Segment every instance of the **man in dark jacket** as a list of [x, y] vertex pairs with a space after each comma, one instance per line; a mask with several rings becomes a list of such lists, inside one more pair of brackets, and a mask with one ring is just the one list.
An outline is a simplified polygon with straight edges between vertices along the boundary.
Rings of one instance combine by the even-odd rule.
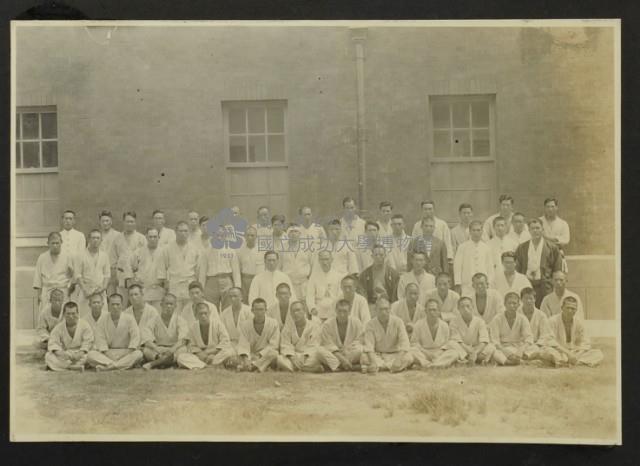
[[369, 303], [371, 304], [375, 303], [379, 295], [385, 293], [389, 302], [395, 302], [397, 299], [397, 289], [399, 278], [398, 272], [386, 264], [386, 248], [382, 245], [378, 244], [373, 247], [372, 254], [373, 264], [364, 270], [359, 276], [359, 278], [363, 293]]
[[422, 235], [412, 239], [407, 250], [407, 270], [411, 271], [412, 258], [413, 254], [417, 252], [425, 253], [426, 261], [425, 270], [435, 276], [441, 273], [448, 273], [449, 266], [448, 262], [446, 245], [443, 241], [432, 235], [435, 229], [435, 224], [434, 220], [430, 218], [422, 219]]
[[517, 264], [516, 269], [519, 273], [525, 274], [532, 284], [532, 286], [536, 292], [536, 307], [540, 307], [542, 300], [547, 293], [549, 284], [551, 283], [553, 273], [562, 269], [562, 259], [559, 248], [548, 240], [543, 237], [543, 229], [541, 221], [536, 218], [530, 220], [528, 224], [531, 240], [525, 242], [519, 245], [515, 252]]

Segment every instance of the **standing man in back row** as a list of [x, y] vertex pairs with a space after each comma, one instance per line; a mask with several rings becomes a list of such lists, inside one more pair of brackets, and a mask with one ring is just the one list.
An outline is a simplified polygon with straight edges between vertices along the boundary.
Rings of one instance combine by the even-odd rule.
[[[152, 214], [153, 224], [156, 229], [157, 229], [159, 237], [159, 241], [158, 245], [161, 249], [172, 243], [176, 240], [176, 233], [171, 229], [165, 227], [165, 215], [164, 211], [156, 209]], [[188, 232], [188, 225], [187, 230]]]
[[189, 292], [188, 287], [190, 283], [197, 280], [199, 275], [199, 263], [200, 259], [199, 250], [192, 245], [188, 243], [188, 234], [189, 230], [186, 222], [180, 221], [177, 225], [177, 232], [175, 240], [162, 249], [157, 273], [158, 279], [163, 280], [166, 291], [175, 295], [177, 299], [178, 309], [182, 309], [189, 299]]
[[342, 202], [343, 210], [343, 215], [340, 220], [341, 232], [341, 237], [347, 241], [352, 251], [355, 251], [358, 243], [358, 236], [364, 236], [365, 232], [365, 221], [357, 215], [357, 210], [355, 200], [350, 197], [345, 197]]
[[[102, 239], [100, 245], [100, 250], [106, 253], [107, 257], [110, 257], [112, 246], [116, 238], [121, 233], [113, 228], [112, 229], [113, 219], [111, 211], [107, 210], [100, 211], [99, 218], [100, 228]], [[111, 274], [109, 285], [107, 289], [107, 295], [117, 292], [117, 277], [115, 273]]]
[[75, 224], [75, 212], [71, 210], [65, 210], [62, 216], [62, 224], [63, 228], [60, 232], [62, 240], [62, 249], [75, 261], [77, 257], [79, 257], [85, 249], [86, 243], [85, 235], [74, 228]]
[[461, 244], [470, 239], [470, 234], [469, 229], [470, 223], [473, 219], [473, 209], [470, 203], [461, 203], [458, 210], [460, 221], [456, 226], [451, 229], [451, 236], [454, 255]]
[[416, 238], [423, 235], [422, 229], [423, 221], [430, 219], [434, 222], [433, 236], [444, 242], [446, 249], [448, 261], [453, 261], [454, 257], [454, 253], [451, 238], [451, 232], [446, 222], [435, 216], [435, 202], [430, 200], [421, 202], [422, 215], [422, 219], [415, 223], [411, 237]]
[[483, 234], [482, 238], [484, 242], [488, 241], [495, 236], [495, 232], [493, 224], [494, 219], [499, 216], [504, 218], [506, 226], [507, 235], [512, 229], [511, 223], [512, 221], [514, 199], [509, 195], [503, 194], [498, 198], [499, 206], [499, 212], [488, 217], [484, 223], [483, 228]]

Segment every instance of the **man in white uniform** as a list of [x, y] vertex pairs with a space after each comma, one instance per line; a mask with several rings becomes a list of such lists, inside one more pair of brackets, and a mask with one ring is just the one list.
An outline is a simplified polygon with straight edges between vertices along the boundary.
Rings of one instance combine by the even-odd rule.
[[399, 317], [390, 314], [390, 302], [381, 296], [376, 303], [376, 317], [370, 320], [365, 327], [364, 346], [361, 368], [362, 372], [376, 373], [380, 370], [387, 370], [393, 373], [400, 372], [408, 368], [413, 362], [413, 358], [410, 352], [410, 344], [404, 323]]
[[494, 287], [503, 297], [509, 292], [515, 292], [519, 294], [523, 289], [532, 286], [528, 278], [523, 274], [516, 271], [516, 260], [515, 253], [511, 251], [508, 251], [501, 254], [502, 271], [496, 271], [494, 282]]
[[77, 287], [74, 298], [77, 303], [79, 308], [80, 316], [84, 318], [89, 312], [89, 296], [97, 293], [102, 295], [106, 300], [106, 291], [109, 283], [112, 270], [109, 259], [106, 253], [100, 250], [101, 236], [100, 230], [94, 229], [89, 234], [89, 243], [87, 248], [78, 256], [76, 261], [77, 265], [76, 276]]
[[350, 306], [348, 302], [344, 300], [338, 300], [335, 307], [335, 316], [324, 322], [321, 332], [321, 345], [318, 350], [318, 358], [323, 365], [333, 372], [340, 371], [351, 371], [360, 369], [360, 362], [362, 354], [364, 338], [364, 326], [358, 319], [350, 315]]
[[486, 243], [482, 241], [482, 223], [478, 221], [472, 221], [470, 224], [470, 239], [458, 247], [454, 263], [454, 275], [455, 289], [458, 294], [464, 295], [472, 293], [472, 277], [477, 273], [482, 273], [487, 276], [490, 284], [493, 283], [495, 269], [490, 248]]
[[147, 230], [146, 237], [146, 245], [134, 251], [132, 255], [131, 264], [131, 279], [127, 280], [127, 286], [135, 283], [140, 284], [145, 289], [145, 299], [148, 303], [157, 308], [160, 306], [160, 302], [165, 293], [164, 280], [159, 278], [159, 269], [162, 265], [161, 250], [158, 246], [159, 240], [159, 236], [156, 229], [153, 227]]
[[[199, 270], [200, 254], [198, 249], [188, 243], [188, 226], [186, 222], [182, 221], [177, 224], [177, 234], [175, 240], [169, 244], [163, 247], [158, 268], [158, 278], [164, 281], [165, 289], [173, 294], [177, 297], [179, 310], [183, 308], [189, 298], [188, 285], [192, 282], [197, 280], [199, 275]], [[160, 235], [159, 246], [162, 247], [162, 235]]]
[[36, 264], [34, 273], [33, 286], [39, 310], [48, 304], [49, 294], [51, 290], [55, 288], [60, 289], [63, 293], [65, 302], [69, 294], [69, 289], [75, 274], [73, 261], [69, 255], [62, 251], [62, 241], [60, 233], [56, 232], [51, 232], [48, 236], [48, 251], [43, 252], [38, 258]]
[[127, 300], [127, 288], [126, 280], [132, 277], [131, 265], [134, 252], [146, 246], [147, 242], [145, 236], [136, 230], [137, 222], [137, 214], [133, 211], [128, 211], [123, 214], [123, 231], [116, 236], [112, 245], [109, 256], [109, 262], [111, 266], [112, 274], [117, 275], [117, 292], [125, 297], [125, 305]]
[[334, 309], [334, 304], [339, 297], [340, 287], [340, 282], [343, 276], [332, 268], [332, 254], [328, 251], [321, 251], [318, 255], [319, 267], [314, 268], [307, 285], [306, 300], [308, 308], [312, 315], [316, 315], [323, 322], [329, 318], [333, 317]]
[[544, 202], [544, 215], [540, 219], [542, 223], [544, 237], [558, 246], [563, 252], [570, 242], [570, 229], [568, 223], [557, 215], [558, 209], [558, 201], [554, 198], [547, 198]]
[[531, 239], [531, 235], [529, 233], [528, 227], [525, 221], [525, 215], [519, 212], [517, 212], [512, 215], [511, 230], [506, 234], [510, 237], [519, 245]]
[[318, 223], [314, 221], [311, 208], [307, 206], [303, 206], [298, 209], [300, 229], [301, 246], [303, 250], [313, 253], [318, 251], [321, 239], [326, 238], [326, 234], [323, 227]]
[[405, 233], [404, 228], [405, 227], [404, 218], [401, 214], [394, 214], [391, 220], [392, 235], [390, 240], [382, 239], [382, 243], [389, 252], [388, 254], [387, 261], [388, 265], [396, 270], [399, 275], [407, 271], [407, 250], [409, 246], [411, 238]]
[[186, 352], [189, 335], [189, 328], [176, 309], [176, 298], [171, 294], [166, 294], [161, 301], [161, 312], [147, 327], [148, 336], [143, 343], [143, 352], [146, 363], [142, 366], [145, 370], [166, 368], [175, 365], [180, 354]]
[[476, 273], [472, 279], [473, 285], [473, 292], [468, 295], [472, 300], [474, 314], [484, 319], [485, 323], [489, 325], [495, 316], [504, 310], [504, 304], [502, 295], [497, 290], [488, 288], [487, 277], [481, 273]]
[[546, 314], [548, 318], [561, 313], [561, 306], [563, 301], [567, 296], [571, 296], [576, 300], [577, 306], [577, 317], [583, 321], [585, 318], [584, 309], [580, 297], [575, 293], [567, 289], [567, 274], [561, 271], [557, 271], [553, 273], [553, 291], [544, 297], [540, 306], [540, 310]]
[[96, 326], [94, 344], [94, 348], [87, 354], [87, 362], [98, 371], [119, 370], [130, 369], [143, 360], [143, 354], [139, 349], [141, 342], [139, 329], [134, 317], [122, 312], [122, 296], [118, 294], [111, 294], [108, 299], [109, 312], [104, 314]]
[[493, 229], [494, 235], [487, 243], [492, 253], [492, 257], [495, 268], [495, 274], [498, 274], [502, 272], [502, 266], [501, 257], [504, 252], [514, 252], [518, 246], [518, 243], [506, 234], [506, 222], [504, 218], [500, 216], [494, 218], [493, 223]]
[[490, 240], [495, 234], [493, 226], [493, 221], [496, 217], [500, 216], [504, 218], [506, 223], [506, 229], [507, 233], [511, 231], [512, 227], [511, 226], [513, 211], [514, 200], [512, 196], [504, 194], [501, 194], [498, 200], [499, 204], [499, 212], [488, 217], [484, 223], [483, 228], [483, 234], [482, 239], [486, 241]]
[[189, 228], [189, 232], [188, 241], [196, 247], [202, 247], [202, 232], [200, 228], [200, 216], [197, 211], [193, 210], [188, 213], [187, 221]]
[[[319, 252], [325, 250], [331, 252], [333, 260], [333, 267], [335, 271], [341, 274], [341, 278], [349, 274], [359, 273], [358, 265], [355, 253], [355, 243], [351, 243], [347, 237], [341, 237], [341, 222], [336, 219], [329, 222], [326, 228], [327, 234], [327, 239], [321, 239]], [[318, 267], [318, 253], [316, 255], [312, 269]]]
[[307, 319], [305, 304], [299, 300], [291, 304], [291, 317], [281, 330], [280, 347], [280, 353], [277, 359], [277, 365], [280, 370], [284, 370], [290, 372], [298, 371], [311, 372], [324, 372], [318, 356], [318, 349], [320, 344], [321, 330], [321, 325], [318, 319]]
[[[158, 232], [159, 238], [159, 247], [163, 248], [171, 244], [176, 241], [176, 233], [174, 230], [165, 227], [165, 215], [164, 211], [156, 209], [152, 214], [153, 225]], [[188, 238], [188, 225], [184, 222], [186, 227], [187, 233], [184, 237]]]
[[[98, 216], [99, 218], [100, 228], [102, 239], [100, 246], [100, 250], [106, 253], [108, 257], [110, 257], [113, 244], [120, 232], [112, 228], [113, 218], [111, 211], [107, 210], [102, 210]], [[109, 295], [117, 291], [117, 277], [115, 273], [111, 274], [110, 282], [108, 286], [107, 293]], [[109, 264], [113, 267], [115, 265]]]
[[63, 371], [67, 370], [84, 371], [88, 354], [94, 342], [94, 335], [88, 323], [79, 318], [78, 308], [75, 303], [70, 301], [65, 304], [63, 310], [64, 320], [59, 323], [53, 330], [48, 345], [48, 351], [45, 356], [45, 361], [49, 369], [55, 371]]
[[363, 236], [365, 232], [365, 221], [358, 216], [356, 212], [357, 210], [355, 200], [350, 197], [345, 197], [342, 202], [343, 210], [343, 215], [340, 220], [341, 230], [341, 238], [347, 241], [350, 246], [352, 251], [356, 251], [359, 236]]
[[238, 348], [238, 354], [240, 358], [238, 369], [242, 371], [254, 371], [263, 372], [271, 367], [275, 367], [278, 355], [278, 351], [280, 339], [280, 334], [278, 323], [273, 319], [266, 316], [267, 304], [265, 300], [261, 298], [256, 298], [252, 303], [252, 308], [253, 318], [242, 323], [240, 327], [240, 334]]
[[285, 251], [283, 251], [280, 262], [281, 270], [290, 277], [296, 296], [300, 299], [306, 299], [306, 287], [311, 271], [313, 260], [313, 254], [307, 247], [303, 248], [300, 240], [301, 232], [301, 227], [297, 224], [291, 224], [287, 231], [287, 243]]
[[[266, 301], [267, 307], [271, 307], [276, 301], [276, 289], [279, 284], [286, 283], [292, 290], [293, 288], [290, 278], [284, 273], [277, 269], [279, 262], [279, 254], [274, 251], [267, 251], [264, 255], [265, 270], [257, 274], [252, 280], [248, 298], [251, 303], [257, 298], [261, 298]], [[292, 299], [297, 300], [296, 294], [292, 291]]]
[[39, 350], [47, 350], [50, 335], [53, 330], [63, 319], [63, 313], [64, 293], [58, 289], [52, 289], [49, 295], [49, 303], [39, 312], [38, 321], [36, 328], [36, 338], [33, 345]]
[[409, 283], [414, 283], [418, 285], [421, 300], [424, 301], [424, 296], [431, 290], [435, 288], [435, 276], [425, 271], [426, 258], [424, 252], [415, 252], [412, 257], [412, 268], [410, 272], [407, 272], [401, 275], [398, 283], [397, 292], [398, 299], [402, 299], [406, 288]]
[[459, 246], [466, 241], [470, 239], [469, 225], [473, 218], [473, 209], [471, 204], [465, 203], [461, 203], [458, 210], [460, 221], [455, 227], [451, 228], [451, 233], [452, 245], [454, 252], [454, 258]]
[[60, 232], [62, 240], [62, 250], [64, 251], [74, 260], [83, 252], [86, 246], [86, 240], [84, 234], [74, 228], [76, 213], [72, 210], [65, 210], [62, 216], [62, 226], [63, 228]]
[[382, 201], [379, 205], [379, 218], [377, 222], [379, 229], [379, 235], [383, 244], [384, 244], [383, 238], [386, 238], [392, 236], [391, 220], [393, 213], [393, 204], [389, 201]]

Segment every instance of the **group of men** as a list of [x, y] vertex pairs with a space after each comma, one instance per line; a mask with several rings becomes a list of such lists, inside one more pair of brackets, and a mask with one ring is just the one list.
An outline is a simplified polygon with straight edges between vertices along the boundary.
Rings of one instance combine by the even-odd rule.
[[558, 200], [546, 199], [544, 216], [528, 220], [514, 210], [512, 197], [500, 196], [500, 211], [483, 222], [474, 220], [470, 204], [460, 205], [460, 223], [451, 229], [436, 215], [433, 201], [421, 202], [422, 219], [415, 224], [411, 236], [405, 234], [403, 215], [393, 213], [392, 202], [380, 202], [378, 221], [365, 221], [357, 215], [354, 199], [343, 199], [343, 216], [320, 225], [314, 222], [310, 207], [299, 208], [299, 221], [287, 224], [284, 215], [271, 215], [268, 207], [259, 207], [257, 222], [245, 230], [240, 248], [231, 247], [228, 234], [237, 235], [232, 222], [212, 229], [210, 219], [193, 212], [173, 230], [165, 227], [164, 211], [152, 212], [153, 225], [143, 235], [136, 230], [137, 214], [130, 211], [123, 214], [123, 232], [115, 231], [110, 211], [99, 214], [100, 227], [90, 231], [87, 238], [75, 229], [75, 212], [66, 210], [62, 217], [63, 231], [49, 234], [47, 251], [38, 258], [33, 284], [40, 309], [37, 346], [46, 351], [47, 366], [52, 370], [84, 369], [87, 364], [101, 371], [139, 366], [149, 369], [173, 366], [196, 369], [209, 365], [263, 371], [270, 367], [314, 372], [359, 369], [370, 373], [382, 368], [397, 371], [413, 367], [443, 367], [462, 362], [493, 362], [501, 365], [518, 364], [522, 359], [545, 361], [556, 366], [568, 363], [599, 364], [603, 353], [590, 348], [580, 298], [566, 288], [566, 266], [562, 254], [570, 240], [568, 224], [557, 216]]

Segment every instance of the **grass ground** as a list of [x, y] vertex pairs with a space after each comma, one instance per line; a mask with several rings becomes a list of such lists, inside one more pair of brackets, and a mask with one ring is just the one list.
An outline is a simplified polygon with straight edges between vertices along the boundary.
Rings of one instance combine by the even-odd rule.
[[321, 374], [239, 373], [213, 369], [194, 371], [171, 369], [146, 373], [141, 370], [101, 373], [54, 373], [44, 370], [44, 364], [30, 355], [18, 354], [14, 372], [15, 394], [14, 436], [32, 434], [109, 435], [118, 434], [188, 436], [261, 436], [319, 436], [325, 438], [364, 437], [460, 438], [507, 439], [514, 441], [534, 438], [541, 441], [559, 439], [615, 441], [617, 411], [615, 345], [613, 339], [595, 339], [594, 343], [605, 352], [605, 362], [596, 369], [582, 367], [559, 369], [530, 367], [461, 367], [444, 370], [412, 371], [399, 374], [381, 373], [373, 376], [356, 373]]

